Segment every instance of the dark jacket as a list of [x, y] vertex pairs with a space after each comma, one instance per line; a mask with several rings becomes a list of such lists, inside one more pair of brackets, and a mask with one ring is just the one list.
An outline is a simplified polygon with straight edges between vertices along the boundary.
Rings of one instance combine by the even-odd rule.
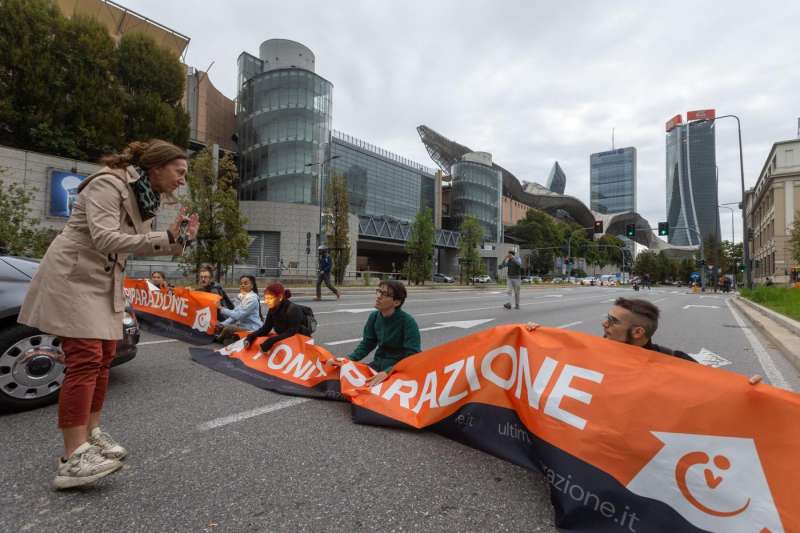
[[234, 309], [234, 305], [224, 289], [219, 283], [212, 281], [208, 288], [199, 287], [197, 290], [201, 292], [207, 292], [219, 295], [222, 299], [221, 301], [224, 307], [228, 309]]
[[648, 341], [648, 342], [643, 348], [650, 350], [659, 352], [668, 355], [680, 358], [688, 361], [697, 363], [696, 360], [686, 353], [678, 350], [672, 350], [672, 349], [654, 344], [652, 341]]
[[510, 278], [520, 278], [522, 270], [521, 265], [521, 259], [513, 255], [510, 260], [508, 259], [503, 261], [499, 268], [507, 268], [507, 276]]
[[304, 326], [304, 314], [301, 308], [285, 298], [276, 309], [270, 309], [264, 324], [257, 330], [250, 333], [247, 337], [248, 342], [252, 342], [255, 338], [268, 335], [274, 329], [277, 335], [270, 337], [261, 344], [261, 350], [266, 353], [275, 343], [299, 333], [306, 334]]
[[319, 272], [322, 274], [330, 273], [332, 268], [332, 258], [327, 254], [323, 254], [325, 255], [320, 255], [319, 260]]
[[389, 372], [398, 361], [421, 351], [421, 344], [419, 328], [413, 316], [398, 308], [390, 317], [386, 318], [378, 311], [372, 311], [363, 330], [363, 337], [360, 343], [348, 358], [355, 361], [363, 359], [374, 349], [376, 349], [373, 360], [369, 365], [375, 370]]

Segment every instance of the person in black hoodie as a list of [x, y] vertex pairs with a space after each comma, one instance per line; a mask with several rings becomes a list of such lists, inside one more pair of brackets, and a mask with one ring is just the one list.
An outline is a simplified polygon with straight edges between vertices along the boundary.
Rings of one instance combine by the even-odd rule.
[[260, 346], [261, 352], [266, 353], [277, 343], [296, 334], [311, 335], [305, 325], [305, 316], [301, 307], [290, 301], [291, 291], [278, 282], [274, 282], [265, 289], [265, 300], [269, 308], [266, 320], [259, 329], [250, 333], [245, 340], [245, 346], [249, 346], [256, 338], [266, 336], [274, 330], [276, 334], [265, 340]]

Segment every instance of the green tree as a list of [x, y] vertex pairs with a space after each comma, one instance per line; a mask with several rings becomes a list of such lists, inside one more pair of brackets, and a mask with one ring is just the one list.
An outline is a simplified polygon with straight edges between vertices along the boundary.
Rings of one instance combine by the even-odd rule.
[[333, 264], [332, 271], [336, 284], [342, 284], [350, 259], [351, 251], [349, 229], [349, 204], [346, 178], [341, 175], [335, 174], [329, 182], [326, 188], [326, 207], [330, 216], [326, 220], [326, 242], [331, 254]]
[[200, 225], [197, 237], [197, 245], [181, 258], [184, 263], [192, 265], [195, 273], [203, 263], [216, 265], [217, 277], [238, 259], [247, 255], [249, 241], [249, 237], [244, 227], [246, 220], [241, 216], [236, 188], [238, 181], [238, 173], [232, 157], [228, 155], [220, 159], [215, 173], [213, 156], [209, 150], [204, 149], [191, 159], [187, 176], [188, 196], [181, 198], [182, 205], [186, 207], [189, 213], [199, 213]]
[[175, 56], [168, 50], [158, 46], [152, 38], [141, 34], [127, 34], [122, 37], [117, 52], [117, 76], [126, 93], [123, 106], [125, 114], [126, 136], [130, 139], [141, 139], [158, 138], [170, 141], [179, 146], [187, 146], [189, 138], [189, 116], [181, 105], [186, 75], [185, 68]]
[[[561, 247], [563, 246], [563, 254], [566, 255], [566, 239], [570, 230], [569, 226], [558, 222], [550, 216], [540, 210], [532, 209], [527, 212], [525, 219], [520, 220], [515, 226], [506, 229], [506, 235], [522, 240], [524, 248], [532, 249], [530, 268], [534, 273], [541, 275], [549, 273], [553, 269], [554, 257], [562, 253]], [[575, 241], [576, 246], [580, 246], [580, 240]]]
[[6, 254], [39, 258], [46, 252], [47, 248], [58, 232], [54, 230], [39, 227], [39, 220], [30, 216], [31, 210], [29, 206], [32, 200], [35, 189], [27, 190], [21, 185], [14, 183], [7, 183], [0, 179], [0, 248]]
[[480, 257], [479, 246], [483, 242], [484, 230], [479, 221], [474, 216], [466, 216], [463, 221], [460, 227], [459, 258], [461, 265], [461, 282], [471, 283], [473, 277], [480, 274], [484, 271], [483, 262]]
[[634, 265], [634, 273], [640, 276], [649, 275], [651, 280], [655, 281], [659, 279], [658, 255], [655, 251], [649, 250], [645, 250], [637, 255]]
[[408, 239], [405, 246], [408, 256], [406, 264], [406, 272], [409, 282], [417, 285], [424, 284], [426, 280], [430, 279], [432, 274], [432, 262], [434, 249], [435, 231], [431, 210], [426, 208], [417, 213]]

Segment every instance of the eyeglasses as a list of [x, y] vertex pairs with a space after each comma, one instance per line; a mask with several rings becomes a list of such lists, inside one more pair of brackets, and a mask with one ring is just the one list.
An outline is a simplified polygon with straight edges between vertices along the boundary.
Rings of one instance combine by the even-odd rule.
[[621, 320], [609, 314], [608, 314], [606, 318], [607, 321], [610, 326], [621, 324]]
[[393, 294], [389, 291], [380, 289], [376, 289], [376, 295], [382, 297], [393, 297]]

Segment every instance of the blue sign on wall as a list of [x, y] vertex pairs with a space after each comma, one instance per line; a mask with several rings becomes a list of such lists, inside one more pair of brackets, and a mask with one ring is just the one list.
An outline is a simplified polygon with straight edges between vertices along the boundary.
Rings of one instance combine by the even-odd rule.
[[77, 189], [80, 183], [88, 176], [59, 170], [52, 170], [50, 177], [50, 193], [49, 216], [68, 218], [71, 214], [73, 206], [77, 198]]

